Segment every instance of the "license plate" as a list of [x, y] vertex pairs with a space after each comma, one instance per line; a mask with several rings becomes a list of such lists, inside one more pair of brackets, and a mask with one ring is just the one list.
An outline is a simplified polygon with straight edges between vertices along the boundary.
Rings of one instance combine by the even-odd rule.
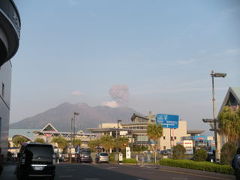
[[37, 171], [41, 171], [45, 168], [42, 166], [34, 166], [33, 169]]

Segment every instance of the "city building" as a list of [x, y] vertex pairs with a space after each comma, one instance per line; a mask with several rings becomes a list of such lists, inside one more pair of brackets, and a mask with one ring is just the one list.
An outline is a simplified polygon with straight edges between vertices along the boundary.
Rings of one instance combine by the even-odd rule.
[[[129, 142], [134, 144], [133, 145], [149, 146], [151, 143], [147, 135], [147, 127], [150, 121], [151, 122], [155, 122], [155, 116], [150, 114], [149, 116], [145, 116], [139, 115], [134, 113], [131, 118], [131, 122], [129, 123], [116, 123], [105, 123], [101, 124], [98, 128], [90, 128], [89, 130], [93, 133], [98, 134], [98, 136], [105, 135], [110, 135], [116, 137], [116, 135], [125, 136], [129, 138]], [[169, 128], [163, 128], [163, 135], [160, 139], [159, 142], [159, 146], [160, 150], [170, 149], [174, 146], [182, 141], [182, 137], [190, 136], [187, 130], [187, 122], [180, 119], [178, 128], [171, 129]]]
[[20, 18], [17, 8], [12, 0], [1, 0], [0, 3], [0, 146], [1, 152], [5, 159], [7, 154], [8, 146], [9, 121], [10, 107], [10, 103], [11, 81], [11, 73], [12, 65], [10, 59], [14, 56], [17, 51], [19, 46], [20, 30], [21, 25]]

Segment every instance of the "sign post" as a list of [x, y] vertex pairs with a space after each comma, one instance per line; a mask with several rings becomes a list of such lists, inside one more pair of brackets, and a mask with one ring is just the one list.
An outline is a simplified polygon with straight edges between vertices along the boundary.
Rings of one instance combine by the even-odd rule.
[[179, 122], [179, 116], [177, 115], [160, 114], [159, 114], [157, 114], [156, 118], [156, 122], [157, 124], [161, 124], [163, 128], [178, 128]]
[[172, 137], [172, 129], [178, 128], [179, 124], [179, 116], [177, 115], [160, 114], [159, 114], [157, 114], [156, 117], [156, 124], [161, 124], [163, 128], [169, 128], [170, 132], [169, 130], [170, 136], [170, 146], [172, 149], [172, 140], [173, 142], [173, 146], [174, 144], [174, 137]]

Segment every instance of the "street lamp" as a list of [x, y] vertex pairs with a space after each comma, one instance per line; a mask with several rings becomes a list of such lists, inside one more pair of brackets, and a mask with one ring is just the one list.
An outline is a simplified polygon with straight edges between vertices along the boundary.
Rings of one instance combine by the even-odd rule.
[[75, 140], [75, 126], [76, 116], [80, 115], [78, 114], [80, 113], [74, 112], [74, 114], [72, 115], [74, 115], [72, 119], [71, 117], [71, 141], [70, 154], [70, 158], [69, 159], [71, 164], [72, 160], [72, 152], [71, 154], [73, 145], [73, 140]]
[[[116, 140], [117, 138], [117, 133], [119, 133], [119, 138], [120, 136], [120, 131], [119, 130], [120, 126], [119, 126], [122, 121], [123, 120], [117, 120], [117, 130], [118, 128], [116, 135]], [[118, 165], [119, 163], [119, 148], [117, 148], [118, 156], [117, 160], [118, 158]]]
[[73, 140], [75, 140], [75, 136], [76, 132], [74, 131], [76, 131], [75, 126], [76, 116], [80, 115], [78, 114], [80, 113], [74, 112], [73, 123]]
[[212, 109], [213, 115], [213, 121], [212, 121], [214, 125], [214, 130], [215, 146], [215, 156], [216, 160], [219, 160], [220, 159], [218, 139], [217, 136], [218, 136], [217, 127], [217, 121], [215, 113], [215, 95], [214, 78], [220, 78], [218, 77], [225, 78], [227, 74], [225, 73], [216, 73], [212, 70], [211, 74], [210, 74], [212, 78], [212, 101], [213, 105]]

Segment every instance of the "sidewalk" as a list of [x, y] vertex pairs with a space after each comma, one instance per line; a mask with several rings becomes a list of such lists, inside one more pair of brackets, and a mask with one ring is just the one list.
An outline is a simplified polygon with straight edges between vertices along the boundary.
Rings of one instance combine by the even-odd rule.
[[15, 172], [14, 174], [16, 166], [15, 163], [11, 162], [6, 162], [4, 165], [3, 171], [1, 175], [0, 174], [0, 179], [3, 180], [14, 180], [16, 179]]

